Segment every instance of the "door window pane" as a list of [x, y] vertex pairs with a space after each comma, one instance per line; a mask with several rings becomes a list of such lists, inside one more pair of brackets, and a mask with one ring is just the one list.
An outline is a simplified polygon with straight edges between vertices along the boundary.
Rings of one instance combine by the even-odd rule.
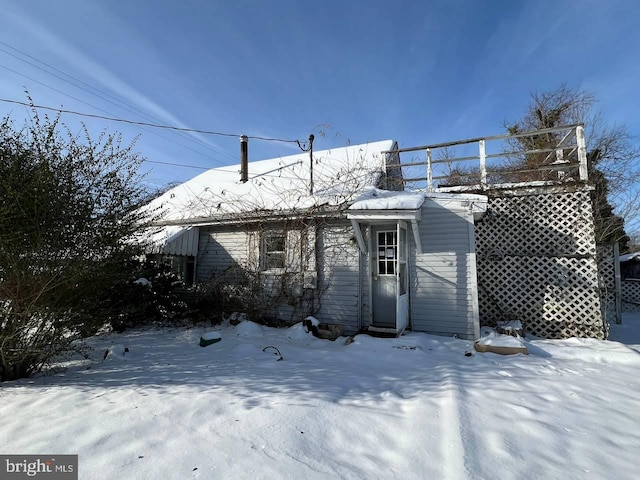
[[386, 244], [389, 245], [395, 245], [396, 241], [395, 240], [396, 232], [394, 231], [392, 232], [387, 232], [386, 235]]
[[378, 246], [377, 244], [378, 258], [378, 275], [395, 275], [397, 268], [397, 253], [398, 255], [397, 235], [397, 231], [388, 231], [384, 232], [378, 232], [377, 236]]

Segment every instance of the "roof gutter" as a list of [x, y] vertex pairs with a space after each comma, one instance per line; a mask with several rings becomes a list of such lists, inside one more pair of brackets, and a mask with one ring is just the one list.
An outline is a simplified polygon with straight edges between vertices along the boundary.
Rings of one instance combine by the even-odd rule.
[[338, 207], [334, 208], [324, 208], [320, 210], [296, 211], [284, 211], [277, 213], [270, 211], [261, 213], [245, 214], [244, 213], [234, 214], [224, 217], [199, 217], [182, 219], [158, 221], [152, 223], [153, 226], [196, 226], [219, 225], [230, 225], [248, 223], [256, 223], [265, 221], [290, 220], [294, 220], [305, 219], [310, 217], [317, 218], [323, 218], [346, 219], [346, 213], [344, 207]]

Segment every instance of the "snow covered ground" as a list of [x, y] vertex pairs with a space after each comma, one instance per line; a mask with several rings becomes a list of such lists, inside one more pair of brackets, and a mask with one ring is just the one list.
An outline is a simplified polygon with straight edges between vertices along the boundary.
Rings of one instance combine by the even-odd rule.
[[80, 479], [437, 479], [637, 479], [640, 450], [640, 316], [627, 315], [622, 326], [612, 326], [612, 340], [525, 341], [531, 355], [503, 356], [473, 352], [472, 342], [413, 333], [397, 339], [382, 339], [359, 335], [351, 345], [308, 337], [300, 325], [287, 329], [269, 329], [249, 322], [217, 329], [223, 340], [207, 347], [199, 347], [200, 336], [212, 328], [146, 328], [92, 338], [92, 360], [71, 365], [64, 373], [0, 384], [0, 449], [1, 453], [79, 454]]

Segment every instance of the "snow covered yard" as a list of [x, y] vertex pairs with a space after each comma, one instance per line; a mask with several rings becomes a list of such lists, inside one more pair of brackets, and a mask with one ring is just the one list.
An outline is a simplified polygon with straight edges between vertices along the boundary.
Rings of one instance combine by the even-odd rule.
[[[79, 453], [80, 479], [249, 479], [394, 479], [579, 479], [637, 478], [640, 440], [640, 316], [626, 316], [624, 325], [612, 327], [612, 340], [526, 341], [530, 355], [504, 356], [474, 353], [472, 342], [414, 333], [393, 340], [358, 335], [353, 344], [320, 340], [306, 334], [300, 325], [287, 329], [271, 329], [248, 322], [218, 329], [223, 341], [203, 348], [198, 345], [205, 328], [140, 329], [92, 338], [93, 360], [74, 364], [63, 373], [0, 385], [0, 443], [2, 453]], [[275, 346], [283, 354], [281, 358], [266, 346]], [[104, 351], [115, 345], [107, 359], [103, 360]]]

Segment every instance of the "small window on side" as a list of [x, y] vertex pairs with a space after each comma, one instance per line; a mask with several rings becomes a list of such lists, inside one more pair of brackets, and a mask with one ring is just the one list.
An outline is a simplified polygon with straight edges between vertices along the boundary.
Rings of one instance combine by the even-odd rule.
[[263, 238], [262, 245], [262, 256], [263, 270], [285, 269], [286, 247], [285, 237], [284, 233], [266, 233]]

